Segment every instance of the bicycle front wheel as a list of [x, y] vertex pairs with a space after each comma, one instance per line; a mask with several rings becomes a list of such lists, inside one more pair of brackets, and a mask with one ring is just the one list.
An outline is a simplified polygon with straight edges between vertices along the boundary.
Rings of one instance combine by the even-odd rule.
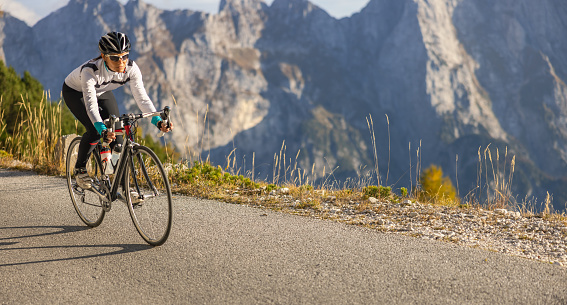
[[162, 245], [168, 239], [172, 224], [172, 195], [168, 178], [159, 159], [151, 149], [143, 146], [136, 146], [133, 150], [133, 152], [129, 159], [125, 177], [125, 190], [128, 207], [131, 217], [136, 228], [139, 233], [144, 240], [151, 245], [156, 246]]
[[[81, 137], [77, 137], [71, 141], [68, 149], [66, 159], [66, 175], [67, 183], [72, 202], [77, 213], [81, 220], [88, 226], [93, 227], [100, 225], [105, 215], [105, 211], [103, 209], [101, 200], [96, 194], [91, 191], [83, 189], [76, 183], [75, 172], [75, 165], [77, 158]], [[99, 177], [101, 176], [102, 170], [93, 153], [91, 153], [86, 166], [88, 174], [92, 179], [95, 186], [99, 184]]]

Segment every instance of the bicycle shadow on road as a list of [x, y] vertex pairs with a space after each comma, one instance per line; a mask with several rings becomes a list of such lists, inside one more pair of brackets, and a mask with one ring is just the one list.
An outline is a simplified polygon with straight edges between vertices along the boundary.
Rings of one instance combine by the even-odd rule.
[[[8, 241], [6, 240], [21, 239], [42, 236], [47, 236], [57, 234], [62, 234], [76, 232], [91, 229], [83, 226], [23, 226], [21, 227], [0, 227], [0, 233], [2, 230], [39, 229], [60, 229], [58, 231], [42, 233], [0, 238], [0, 255], [12, 251], [16, 251], [20, 252], [24, 251], [51, 250], [61, 250], [56, 253], [60, 254], [62, 250], [77, 249], [83, 249], [92, 252], [93, 250], [109, 248], [114, 250], [93, 254], [80, 255], [71, 257], [30, 260], [19, 262], [15, 262], [9, 263], [4, 260], [0, 263], [0, 267], [4, 267], [63, 261], [67, 261], [93, 258], [123, 254], [147, 250], [155, 248], [146, 244], [115, 244], [93, 245], [64, 245], [42, 246], [16, 247], [9, 247], [19, 243], [16, 241]], [[23, 257], [22, 254], [17, 257]]]
[[21, 226], [17, 227], [0, 227], [1, 236], [6, 236], [2, 230], [19, 230], [32, 229], [47, 230], [56, 229], [52, 232], [46, 232], [34, 234], [30, 234], [18, 236], [8, 237], [0, 237], [0, 241], [5, 240], [17, 239], [21, 239], [35, 237], [45, 236], [69, 233], [92, 229], [90, 227], [82, 226]]

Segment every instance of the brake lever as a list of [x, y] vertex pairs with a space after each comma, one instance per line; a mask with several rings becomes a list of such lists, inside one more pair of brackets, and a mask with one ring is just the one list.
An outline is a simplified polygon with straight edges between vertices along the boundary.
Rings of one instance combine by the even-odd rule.
[[[170, 123], [169, 117], [170, 111], [170, 107], [168, 106], [166, 106], [160, 114], [160, 116], [162, 119], [162, 125], [165, 124], [167, 128], [170, 128], [171, 124]], [[163, 137], [165, 134], [166, 133], [160, 130], [158, 137]]]
[[[104, 120], [104, 123], [107, 128], [107, 132], [109, 132], [113, 133], [115, 130], [115, 124], [118, 120], [118, 118], [114, 115], [110, 115], [110, 116], [108, 119]], [[103, 147], [107, 147], [111, 144], [107, 142], [106, 143], [106, 138], [104, 138], [103, 141]]]

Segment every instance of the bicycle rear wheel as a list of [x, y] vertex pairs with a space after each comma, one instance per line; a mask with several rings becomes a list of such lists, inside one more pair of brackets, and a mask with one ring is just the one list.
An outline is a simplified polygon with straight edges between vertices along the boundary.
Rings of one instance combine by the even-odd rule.
[[[66, 159], [66, 176], [69, 192], [75, 209], [81, 220], [88, 226], [93, 227], [100, 225], [105, 215], [100, 198], [96, 194], [91, 191], [85, 190], [78, 186], [75, 177], [75, 166], [78, 154], [79, 145], [82, 137], [77, 137], [71, 141], [68, 149]], [[99, 184], [98, 178], [101, 174], [102, 170], [93, 153], [91, 153], [86, 166], [88, 174], [93, 180], [93, 186]]]
[[168, 178], [159, 159], [151, 149], [143, 146], [136, 146], [133, 150], [133, 152], [129, 159], [125, 177], [125, 190], [128, 207], [131, 217], [136, 228], [139, 233], [144, 240], [151, 245], [156, 246], [162, 245], [168, 239], [172, 224], [172, 196], [169, 183]]

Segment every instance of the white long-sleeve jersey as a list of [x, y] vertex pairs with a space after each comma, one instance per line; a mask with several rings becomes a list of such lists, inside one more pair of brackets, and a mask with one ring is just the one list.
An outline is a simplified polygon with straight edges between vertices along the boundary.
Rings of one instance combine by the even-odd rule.
[[114, 90], [124, 85], [129, 82], [132, 93], [137, 104], [142, 112], [155, 112], [156, 110], [154, 105], [147, 94], [142, 81], [142, 75], [138, 66], [133, 60], [129, 60], [124, 73], [114, 72], [109, 69], [102, 58], [98, 58], [86, 62], [74, 70], [66, 77], [65, 82], [70, 88], [83, 93], [83, 98], [88, 115], [92, 123], [98, 122], [102, 122], [96, 98], [105, 92]]

